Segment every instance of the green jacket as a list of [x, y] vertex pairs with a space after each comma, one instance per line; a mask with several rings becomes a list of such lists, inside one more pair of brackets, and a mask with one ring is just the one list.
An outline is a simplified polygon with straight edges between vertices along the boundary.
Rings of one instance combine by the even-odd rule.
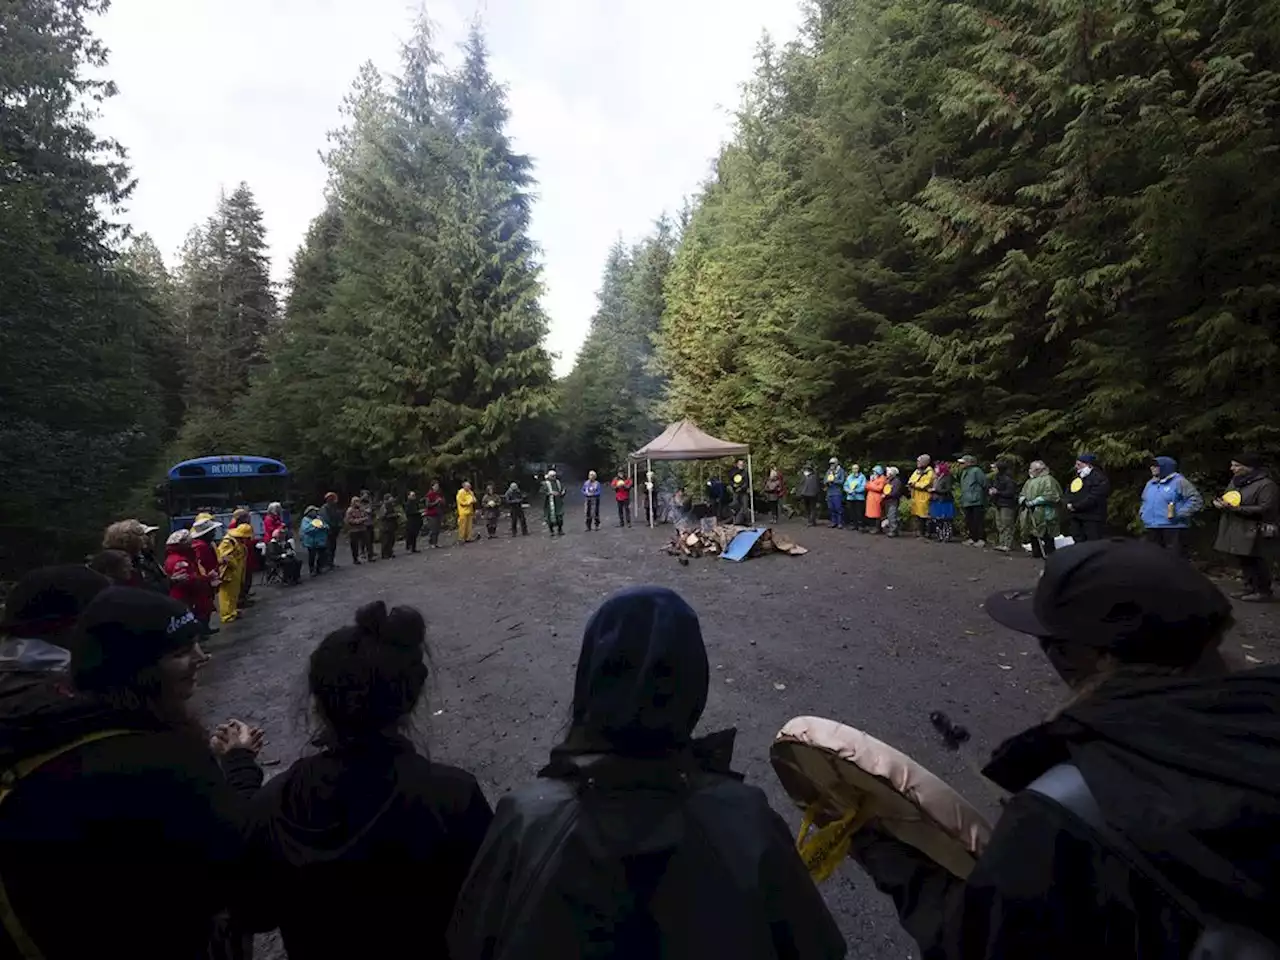
[[1023, 535], [1040, 539], [1053, 538], [1060, 534], [1059, 506], [1062, 500], [1063, 493], [1060, 483], [1050, 474], [1046, 473], [1027, 480], [1021, 492], [1022, 520]]
[[960, 504], [961, 508], [976, 507], [986, 507], [989, 483], [987, 475], [983, 469], [975, 464], [968, 467], [962, 472], [959, 485], [960, 489]]

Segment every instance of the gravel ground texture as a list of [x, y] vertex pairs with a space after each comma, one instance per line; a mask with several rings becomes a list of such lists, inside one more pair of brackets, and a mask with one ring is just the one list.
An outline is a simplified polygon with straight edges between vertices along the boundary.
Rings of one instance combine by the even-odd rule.
[[[996, 819], [998, 792], [975, 772], [992, 748], [1007, 736], [1037, 722], [1065, 693], [1031, 640], [995, 625], [982, 611], [983, 598], [997, 590], [1033, 586], [1039, 566], [1028, 558], [967, 547], [880, 537], [784, 521], [786, 534], [811, 550], [805, 557], [767, 556], [738, 563], [705, 557], [683, 565], [663, 551], [673, 528], [615, 527], [584, 533], [571, 504], [564, 538], [549, 538], [535, 509], [528, 537], [491, 540], [428, 551], [353, 567], [344, 541], [337, 569], [292, 589], [257, 585], [255, 606], [208, 645], [214, 658], [202, 678], [199, 709], [211, 724], [233, 716], [266, 729], [268, 775], [281, 771], [307, 749], [304, 681], [307, 657], [326, 632], [349, 622], [357, 606], [377, 599], [419, 607], [427, 619], [435, 670], [418, 731], [434, 756], [474, 772], [492, 801], [533, 776], [566, 727], [581, 631], [594, 608], [616, 589], [639, 584], [665, 585], [679, 592], [699, 612], [712, 667], [712, 688], [701, 730], [738, 728], [735, 768], [766, 792], [776, 809], [794, 826], [800, 819], [772, 772], [767, 755], [776, 732], [792, 717], [817, 714], [860, 728], [916, 758]], [[846, 864], [822, 889], [855, 958], [904, 958], [919, 954], [883, 898], [854, 864]], [[1228, 651], [1242, 664], [1280, 661], [1280, 634], [1273, 608], [1242, 605]], [[969, 728], [973, 739], [961, 753], [948, 752], [927, 718], [936, 709]], [[284, 956], [274, 935], [260, 940], [258, 957]]]

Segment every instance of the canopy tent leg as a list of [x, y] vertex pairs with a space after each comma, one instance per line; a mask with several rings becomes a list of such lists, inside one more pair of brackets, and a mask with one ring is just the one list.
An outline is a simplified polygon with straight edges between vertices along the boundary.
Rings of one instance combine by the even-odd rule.
[[652, 485], [651, 481], [652, 471], [652, 464], [651, 460], [646, 460], [647, 471], [646, 472], [646, 493], [648, 500], [649, 508], [648, 512], [649, 516], [649, 525], [651, 529], [655, 526], [654, 519], [654, 505]]
[[752, 459], [749, 450], [747, 456], [748, 478], [748, 485], [751, 525], [754, 527], [756, 520], [755, 514], [754, 495], [752, 468]]

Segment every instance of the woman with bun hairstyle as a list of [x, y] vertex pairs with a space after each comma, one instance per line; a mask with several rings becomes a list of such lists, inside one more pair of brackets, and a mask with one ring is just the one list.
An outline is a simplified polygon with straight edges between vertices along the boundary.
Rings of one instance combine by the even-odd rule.
[[270, 782], [255, 800], [250, 824], [247, 880], [256, 888], [243, 901], [249, 905], [244, 921], [258, 931], [279, 928], [290, 959], [400, 955], [410, 943], [425, 957], [446, 957], [445, 932], [458, 893], [491, 822], [492, 811], [473, 775], [434, 761], [407, 737], [415, 710], [425, 706], [423, 694], [430, 673], [425, 624], [419, 611], [409, 607], [388, 608], [380, 601], [358, 609], [354, 624], [329, 633], [311, 655], [307, 677], [312, 710], [320, 729], [312, 744], [319, 749]]

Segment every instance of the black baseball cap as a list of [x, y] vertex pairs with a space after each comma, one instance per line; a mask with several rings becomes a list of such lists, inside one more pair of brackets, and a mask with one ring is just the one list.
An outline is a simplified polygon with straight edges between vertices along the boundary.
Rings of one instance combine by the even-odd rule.
[[113, 585], [107, 577], [83, 565], [69, 564], [42, 567], [28, 572], [14, 586], [6, 600], [3, 619], [0, 623], [0, 632], [38, 637], [61, 632], [75, 625], [77, 619], [97, 595]]
[[1079, 544], [1057, 551], [1046, 562], [1043, 576], [1034, 591], [1006, 591], [989, 596], [984, 607], [995, 621], [1013, 630], [1045, 639], [1078, 644], [1107, 652], [1124, 662], [1182, 666], [1195, 661], [1231, 618], [1231, 603], [1211, 581], [1186, 561], [1164, 549], [1144, 542], [1120, 539]]
[[100, 593], [89, 605], [81, 617], [77, 639], [72, 647], [72, 673], [77, 685], [91, 691], [120, 685], [130, 680], [140, 670], [157, 662], [165, 655], [186, 648], [199, 641], [204, 636], [202, 623], [186, 605], [166, 595], [138, 588], [114, 586]]

